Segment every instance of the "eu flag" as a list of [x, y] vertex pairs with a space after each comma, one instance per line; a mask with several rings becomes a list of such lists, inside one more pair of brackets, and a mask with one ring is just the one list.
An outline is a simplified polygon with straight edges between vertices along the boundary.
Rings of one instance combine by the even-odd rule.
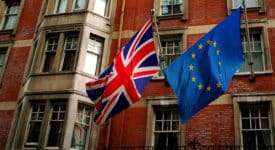
[[227, 91], [230, 82], [234, 74], [244, 61], [243, 52], [241, 44], [240, 25], [240, 9], [238, 9], [211, 30], [184, 53], [175, 60], [171, 65], [164, 69], [164, 74], [168, 82], [179, 100], [179, 111], [182, 123], [186, 123], [191, 117], [204, 107]]

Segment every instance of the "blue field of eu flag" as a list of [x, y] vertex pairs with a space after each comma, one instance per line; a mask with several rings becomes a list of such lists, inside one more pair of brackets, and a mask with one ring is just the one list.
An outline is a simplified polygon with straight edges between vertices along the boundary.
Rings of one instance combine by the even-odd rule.
[[231, 15], [227, 17], [204, 36], [166, 68], [164, 70], [164, 74], [168, 82], [179, 100], [179, 112], [182, 123], [186, 123], [191, 117], [204, 107], [227, 91], [229, 85], [232, 78], [236, 71], [244, 62], [243, 52], [241, 44], [240, 25], [240, 16], [241, 10], [237, 8]]

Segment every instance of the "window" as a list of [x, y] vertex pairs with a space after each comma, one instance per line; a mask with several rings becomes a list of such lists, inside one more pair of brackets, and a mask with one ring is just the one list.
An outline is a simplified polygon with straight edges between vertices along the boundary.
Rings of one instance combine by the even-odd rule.
[[7, 48], [3, 47], [0, 47], [0, 80], [1, 78], [1, 77], [4, 71], [4, 67], [6, 58]]
[[[259, 72], [264, 71], [268, 68], [266, 68], [264, 43], [263, 42], [263, 37], [261, 33], [261, 30], [255, 31], [252, 30], [250, 33], [251, 51], [253, 65], [255, 72]], [[239, 72], [244, 72], [248, 73], [250, 71], [249, 58], [249, 52], [247, 39], [245, 34], [242, 34], [241, 40], [242, 38], [242, 44], [244, 52], [245, 58], [245, 62], [241, 67], [239, 70]]]
[[58, 44], [58, 39], [59, 39], [58, 35], [49, 35], [46, 42], [44, 61], [43, 72], [48, 72], [52, 70], [54, 62], [54, 59], [56, 52]]
[[[267, 11], [266, 10], [265, 0], [246, 0], [245, 2], [247, 10], [248, 11], [259, 11], [259, 13], [263, 13]], [[231, 12], [232, 9], [236, 9], [240, 7], [241, 5], [243, 8], [242, 3], [243, 0], [227, 0], [227, 4], [228, 12]]]
[[[246, 7], [248, 8], [259, 7], [259, 3], [258, 0], [246, 0], [245, 3]], [[232, 1], [233, 5], [234, 10], [235, 9], [240, 7], [241, 5], [242, 7], [242, 0], [232, 0], [233, 2]]]
[[75, 0], [74, 6], [74, 10], [83, 10], [85, 6], [86, 2], [86, 0]]
[[267, 149], [266, 145], [267, 146], [273, 145], [271, 143], [271, 135], [270, 114], [269, 107], [270, 109], [270, 104], [266, 102], [262, 102], [260, 103], [253, 103], [255, 104], [244, 103], [240, 104], [241, 116], [242, 138], [244, 149], [250, 150]]
[[100, 67], [102, 54], [104, 42], [104, 39], [101, 38], [91, 34], [88, 43], [87, 52], [85, 62], [84, 71], [88, 73], [93, 75], [97, 75], [99, 73], [99, 69]]
[[53, 147], [52, 146], [56, 147], [60, 146], [61, 138], [63, 130], [63, 127], [65, 119], [66, 105], [65, 103], [54, 103], [52, 107], [51, 119], [50, 121], [49, 128], [48, 139], [47, 146]]
[[38, 142], [43, 119], [45, 108], [45, 104], [43, 103], [41, 104], [32, 104], [31, 109], [30, 117], [29, 121], [28, 130], [27, 138], [26, 142], [25, 147], [36, 147], [37, 144], [38, 146]]
[[64, 49], [63, 60], [62, 71], [64, 71], [73, 70], [75, 62], [76, 53], [78, 46], [78, 42], [79, 36], [78, 38], [78, 33], [71, 33], [66, 36], [66, 40]]
[[188, 12], [187, 14], [188, 6], [188, 1], [190, 0], [154, 0], [155, 11], [155, 15], [157, 16], [158, 21], [169, 19], [177, 19], [184, 20], [188, 19]]
[[90, 127], [91, 113], [91, 107], [83, 104], [79, 104], [78, 107], [76, 117], [76, 121], [74, 126], [74, 130], [73, 134], [71, 147], [78, 150], [83, 150], [87, 149], [86, 146], [86, 144], [88, 140], [88, 135]]
[[94, 12], [102, 16], [108, 16], [109, 2], [109, 0], [95, 0], [94, 8]]
[[[182, 45], [181, 38], [180, 40], [181, 34], [180, 36], [176, 35], [169, 35], [167, 36], [162, 36], [161, 39], [161, 53], [163, 58], [160, 58], [161, 62], [160, 61], [161, 69], [162, 69], [166, 68], [168, 65], [172, 63], [172, 61], [180, 55], [181, 55], [182, 51]], [[159, 74], [161, 76], [163, 76], [162, 71], [160, 71]]]
[[183, 13], [182, 0], [162, 0], [161, 3], [161, 15], [172, 15], [179, 14]]
[[66, 12], [67, 2], [67, 0], [57, 0], [57, 6], [56, 13], [62, 13]]
[[174, 150], [178, 149], [178, 146], [180, 146], [180, 123], [178, 114], [176, 109], [167, 109], [169, 108], [161, 109], [161, 108], [155, 110], [155, 116], [154, 135], [154, 145], [156, 148], [157, 149], [170, 150]]
[[3, 24], [2, 29], [5, 30], [10, 30], [14, 29], [16, 23], [17, 17], [19, 7], [18, 3], [17, 5], [8, 5], [7, 8], [6, 12], [4, 16]]

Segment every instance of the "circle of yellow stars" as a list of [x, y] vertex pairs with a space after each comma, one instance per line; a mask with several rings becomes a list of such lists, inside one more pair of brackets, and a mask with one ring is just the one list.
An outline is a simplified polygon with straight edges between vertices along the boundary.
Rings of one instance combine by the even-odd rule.
[[[206, 88], [206, 91], [210, 92], [212, 90], [216, 87], [217, 88], [221, 88], [222, 86], [221, 82], [217, 82], [219, 83], [216, 83], [216, 85], [207, 85], [204, 87], [205, 86], [201, 83], [198, 83], [197, 88], [199, 90], [204, 90], [202, 89]], [[218, 45], [219, 44], [215, 41], [207, 40], [206, 43], [210, 46], [212, 46], [216, 48]], [[190, 71], [194, 71], [196, 69], [194, 65], [192, 64], [191, 63], [188, 67], [189, 72]], [[204, 49], [204, 46], [201, 42], [198, 46], [199, 51]], [[192, 53], [191, 54], [191, 58], [195, 60], [197, 57], [196, 53], [194, 52]], [[196, 77], [194, 76], [192, 76], [191, 79], [192, 82], [195, 83], [198, 81]], [[219, 56], [221, 54], [221, 50], [219, 49], [216, 50], [216, 55]], [[222, 64], [223, 63], [219, 60], [217, 65], [220, 67]], [[221, 78], [221, 75], [220, 76]]]

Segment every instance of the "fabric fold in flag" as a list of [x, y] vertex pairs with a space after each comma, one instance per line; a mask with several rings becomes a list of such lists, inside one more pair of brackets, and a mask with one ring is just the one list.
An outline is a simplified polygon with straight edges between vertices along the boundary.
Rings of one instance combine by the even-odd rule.
[[159, 72], [158, 62], [153, 39], [152, 25], [152, 21], [150, 18], [145, 24], [130, 40], [115, 57], [112, 64], [100, 75], [98, 80], [93, 81], [86, 83], [87, 93], [90, 99], [96, 103], [96, 111], [94, 120], [98, 126], [102, 124], [111, 117], [120, 112], [131, 105], [139, 100], [144, 89], [147, 84], [151, 79], [153, 75]]
[[240, 24], [240, 19], [241, 9], [239, 8], [226, 18], [200, 39], [184, 53], [180, 56], [166, 68], [164, 70], [164, 74], [169, 84], [178, 98], [179, 102], [179, 112], [182, 123], [186, 123], [193, 115], [226, 92], [233, 76], [237, 70], [244, 62], [243, 50], [241, 45]]

